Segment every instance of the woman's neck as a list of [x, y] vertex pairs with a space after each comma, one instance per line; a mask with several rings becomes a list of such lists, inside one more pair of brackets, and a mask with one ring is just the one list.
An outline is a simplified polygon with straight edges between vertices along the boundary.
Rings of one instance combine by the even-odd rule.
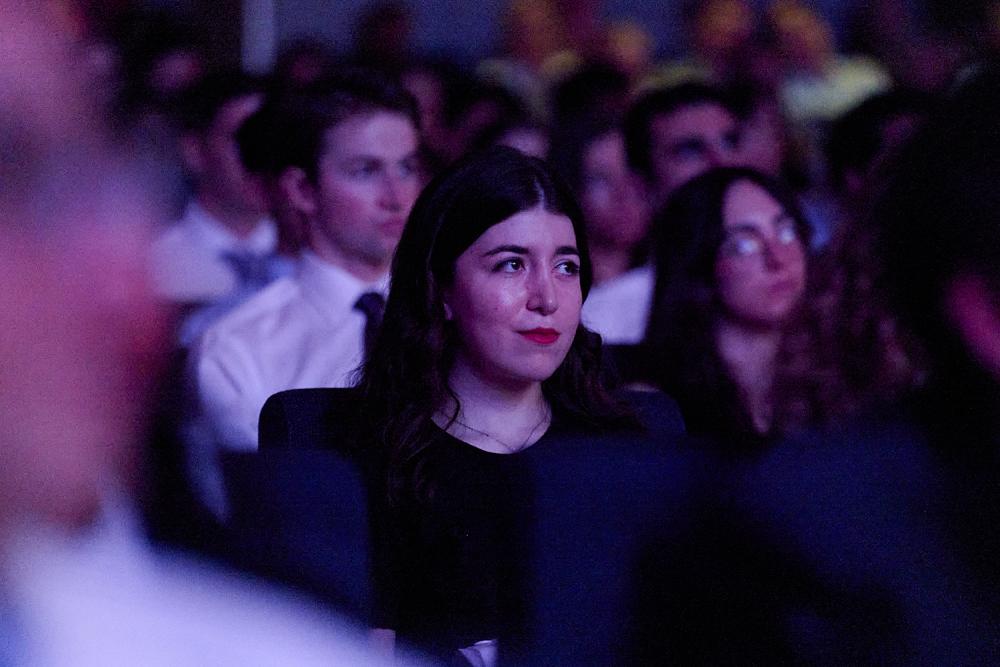
[[739, 390], [739, 394], [755, 428], [760, 434], [768, 431], [772, 422], [772, 392], [775, 362], [781, 338], [781, 330], [770, 328], [764, 329], [745, 326], [728, 320], [723, 320], [717, 326], [715, 334], [717, 347], [722, 360]]
[[[465, 365], [457, 364], [449, 378], [449, 384], [458, 399], [460, 407], [456, 420], [447, 429], [449, 433], [481, 449], [498, 453], [511, 453], [531, 445], [541, 437], [547, 428], [551, 414], [539, 382], [514, 385], [502, 385], [485, 381]], [[447, 426], [455, 408], [454, 404], [444, 406], [435, 417], [435, 421], [441, 427]]]
[[630, 250], [606, 245], [596, 244], [589, 248], [593, 270], [594, 284], [600, 284], [612, 279], [628, 271], [631, 265], [632, 258]]

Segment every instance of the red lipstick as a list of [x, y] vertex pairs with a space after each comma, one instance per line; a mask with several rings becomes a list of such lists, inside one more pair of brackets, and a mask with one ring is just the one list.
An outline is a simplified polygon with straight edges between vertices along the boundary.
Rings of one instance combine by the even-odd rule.
[[536, 328], [531, 330], [521, 331], [519, 333], [526, 338], [536, 343], [544, 345], [550, 345], [556, 342], [560, 336], [559, 332], [550, 328]]

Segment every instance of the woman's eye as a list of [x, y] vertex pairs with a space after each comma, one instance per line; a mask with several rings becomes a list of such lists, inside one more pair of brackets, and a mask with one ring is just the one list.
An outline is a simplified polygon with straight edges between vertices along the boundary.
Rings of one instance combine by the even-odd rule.
[[497, 263], [494, 267], [494, 272], [514, 273], [520, 270], [524, 267], [524, 261], [518, 258], [508, 258]]
[[363, 164], [353, 168], [352, 173], [358, 177], [366, 177], [371, 176], [377, 173], [378, 169], [377, 165], [371, 164]]
[[570, 276], [577, 276], [580, 272], [580, 267], [577, 262], [570, 260], [565, 260], [558, 263], [556, 268], [559, 273]]
[[761, 252], [763, 248], [760, 239], [750, 235], [738, 235], [729, 238], [724, 243], [722, 247], [723, 253], [727, 255], [744, 257], [753, 255]]
[[776, 236], [779, 242], [786, 245], [793, 243], [799, 240], [799, 234], [794, 222], [790, 221], [779, 224]]

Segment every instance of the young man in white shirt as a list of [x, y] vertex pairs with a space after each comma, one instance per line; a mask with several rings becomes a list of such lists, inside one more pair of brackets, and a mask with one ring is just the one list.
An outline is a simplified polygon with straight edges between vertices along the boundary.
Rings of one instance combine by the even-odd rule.
[[190, 459], [197, 492], [210, 508], [221, 514], [224, 503], [217, 470], [219, 453], [226, 450], [254, 450], [257, 445], [257, 422], [260, 409], [271, 394], [291, 388], [349, 386], [363, 357], [365, 336], [376, 323], [368, 320], [362, 295], [385, 295], [390, 262], [408, 215], [422, 184], [418, 160], [418, 123], [413, 99], [395, 84], [368, 73], [346, 75], [281, 100], [284, 118], [274, 126], [286, 134], [279, 150], [281, 191], [292, 209], [303, 219], [308, 241], [293, 275], [275, 282], [211, 326], [195, 348], [190, 369], [197, 388], [203, 431]]
[[223, 71], [207, 76], [189, 96], [183, 106], [184, 131], [181, 140], [181, 151], [186, 168], [194, 181], [194, 194], [181, 219], [169, 227], [154, 242], [152, 256], [154, 287], [161, 298], [196, 311], [181, 326], [179, 336], [182, 346], [186, 346], [214, 319], [240, 301], [289, 270], [289, 263], [276, 255], [277, 233], [274, 223], [267, 217], [264, 191], [259, 178], [247, 172], [241, 163], [235, 136], [242, 123], [258, 109], [262, 101], [262, 89], [258, 81], [240, 72]]

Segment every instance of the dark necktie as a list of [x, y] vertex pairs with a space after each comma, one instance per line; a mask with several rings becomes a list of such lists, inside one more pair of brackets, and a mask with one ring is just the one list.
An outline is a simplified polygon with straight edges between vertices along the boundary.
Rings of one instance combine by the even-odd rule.
[[274, 267], [276, 256], [272, 254], [259, 255], [244, 251], [233, 251], [223, 253], [222, 257], [230, 265], [237, 277], [240, 291], [249, 292], [258, 291], [271, 282], [276, 276]]
[[366, 360], [372, 350], [381, 324], [385, 303], [384, 297], [379, 292], [366, 292], [359, 297], [353, 308], [365, 314], [366, 320], [364, 331], [364, 351]]

